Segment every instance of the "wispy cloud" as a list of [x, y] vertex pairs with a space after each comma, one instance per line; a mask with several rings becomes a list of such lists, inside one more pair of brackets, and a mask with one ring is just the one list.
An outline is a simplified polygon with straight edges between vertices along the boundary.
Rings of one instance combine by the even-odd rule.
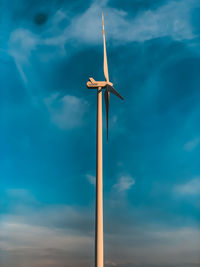
[[[46, 61], [54, 58], [63, 57], [68, 55], [67, 44], [72, 41], [78, 44], [83, 44], [92, 45], [101, 44], [102, 40], [102, 30], [100, 10], [104, 9], [106, 33], [108, 39], [115, 41], [115, 45], [130, 42], [144, 42], [156, 38], [168, 36], [175, 40], [189, 40], [195, 38], [192, 27], [190, 23], [191, 10], [195, 8], [195, 6], [199, 6], [197, 2], [192, 0], [185, 0], [183, 1], [170, 1], [154, 10], [145, 10], [132, 19], [128, 16], [126, 12], [119, 9], [109, 7], [106, 0], [102, 2], [96, 1], [92, 2], [88, 9], [83, 13], [73, 17], [70, 21], [68, 11], [64, 7], [55, 11], [55, 13], [48, 25], [47, 34], [38, 34], [31, 31], [30, 27], [22, 27], [13, 29], [8, 40], [8, 51], [15, 61], [19, 72], [24, 81], [27, 82], [27, 77], [25, 69], [30, 59], [32, 52], [35, 51], [38, 53], [40, 60], [46, 58]], [[59, 28], [59, 24], [66, 20], [69, 21], [63, 28]], [[75, 51], [82, 49], [83, 45], [80, 45], [75, 47]], [[73, 51], [70, 48], [70, 56]], [[42, 47], [47, 49], [41, 49]]]
[[[195, 37], [192, 30], [192, 26], [190, 24], [190, 11], [194, 6], [195, 2], [186, 0], [184, 1], [170, 1], [155, 10], [148, 10], [141, 13], [133, 19], [131, 19], [126, 16], [126, 12], [106, 6], [103, 7], [105, 16], [106, 30], [108, 34], [109, 38], [122, 42], [136, 41], [141, 42], [155, 38], [169, 36], [176, 40], [180, 40], [191, 39]], [[90, 6], [90, 7], [85, 13], [73, 19], [69, 28], [69, 32], [73, 38], [77, 39], [84, 42], [95, 43], [99, 40], [99, 35], [101, 24], [99, 17], [99, 13], [100, 7], [97, 1]], [[100, 29], [98, 31], [93, 29]]]
[[24, 203], [25, 202], [26, 204], [33, 205], [37, 204], [37, 200], [35, 198], [29, 191], [22, 188], [15, 188], [13, 189], [11, 188], [6, 191], [6, 192], [10, 200], [11, 201], [15, 203], [16, 204], [20, 202], [20, 204]]
[[88, 174], [86, 174], [86, 177], [90, 184], [95, 185], [96, 183], [96, 177], [92, 175]]
[[8, 42], [8, 53], [13, 57], [16, 64], [16, 66], [24, 82], [27, 83], [27, 79], [23, 66], [29, 64], [29, 62], [32, 51], [36, 49], [38, 44], [39, 44], [39, 37], [28, 29], [21, 28], [17, 28], [10, 34], [10, 38]]
[[174, 188], [174, 192], [175, 192], [181, 195], [199, 195], [200, 193], [200, 177], [196, 177], [192, 179], [185, 183], [176, 185]]
[[183, 148], [184, 148], [184, 150], [188, 151], [192, 151], [194, 149], [198, 146], [200, 142], [200, 138], [196, 138], [186, 143]]
[[36, 47], [39, 43], [39, 37], [35, 34], [33, 34], [30, 30], [22, 28], [18, 28], [12, 32], [10, 36], [9, 43], [9, 53], [18, 61], [27, 62], [27, 60], [33, 50], [37, 48]]
[[75, 97], [77, 96], [67, 95], [60, 97], [58, 93], [54, 94], [53, 94], [45, 99], [44, 101], [49, 111], [51, 118], [52, 122], [60, 128], [63, 129], [70, 129], [75, 128], [81, 126], [84, 122], [84, 118], [85, 114], [88, 110], [89, 105], [87, 101], [81, 98]]
[[[47, 36], [34, 34], [27, 28], [17, 28], [11, 33], [9, 41], [9, 50], [12, 55], [19, 60], [25, 61], [26, 57], [30, 55], [31, 51], [37, 48], [37, 46], [55, 46], [59, 47], [61, 51], [65, 53], [65, 49], [64, 47], [67, 41], [73, 39], [77, 41], [89, 44], [98, 44], [102, 38], [101, 34], [102, 30], [101, 19], [101, 14], [100, 10], [103, 8], [105, 16], [106, 29], [109, 39], [117, 40], [121, 43], [132, 41], [144, 42], [144, 41], [159, 37], [170, 36], [176, 40], [180, 40], [191, 39], [195, 37], [190, 22], [190, 11], [199, 4], [196, 1], [188, 0], [183, 1], [170, 1], [155, 10], [148, 10], [138, 14], [134, 19], [130, 19], [124, 11], [114, 8], [110, 8], [105, 1], [101, 3], [98, 1], [93, 2], [85, 12], [72, 18], [69, 25], [66, 25], [65, 29], [60, 30], [58, 26], [60, 22], [66, 19], [69, 19], [67, 12], [64, 8], [56, 11], [49, 27]], [[56, 56], [58, 56], [58, 50], [56, 50]]]
[[131, 176], [121, 176], [118, 180], [118, 182], [117, 183], [113, 185], [113, 189], [118, 190], [116, 191], [123, 192], [129, 190], [135, 183], [134, 177], [133, 179]]

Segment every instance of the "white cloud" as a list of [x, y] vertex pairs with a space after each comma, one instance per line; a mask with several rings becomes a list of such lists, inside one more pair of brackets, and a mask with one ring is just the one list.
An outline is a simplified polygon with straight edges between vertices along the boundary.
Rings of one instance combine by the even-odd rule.
[[189, 39], [193, 38], [194, 36], [192, 32], [192, 28], [189, 22], [190, 20], [190, 10], [192, 6], [191, 3], [193, 1], [169, 1], [167, 4], [155, 10], [151, 11], [146, 11], [142, 14], [136, 17], [132, 24], [126, 32], [124, 37], [128, 40], [141, 41], [149, 40], [149, 39], [167, 36], [169, 36], [176, 40], [180, 40]]
[[95, 185], [96, 183], [96, 177], [92, 175], [88, 174], [86, 174], [86, 177], [90, 184]]
[[9, 41], [9, 52], [16, 60], [23, 61], [27, 61], [27, 57], [29, 57], [32, 50], [36, 49], [36, 47], [39, 43], [39, 37], [35, 34], [34, 34], [29, 30], [21, 28], [17, 28], [16, 30], [11, 33]]
[[121, 176], [118, 181], [119, 182], [115, 184], [114, 183], [113, 188], [120, 192], [123, 192], [130, 189], [132, 186], [133, 185], [135, 184], [135, 180], [130, 176]]
[[194, 149], [198, 146], [200, 142], [200, 138], [196, 138], [188, 142], [184, 145], [184, 150], [188, 151], [192, 151]]
[[[106, 5], [107, 0], [102, 2], [96, 1], [92, 2], [89, 8], [83, 13], [72, 18], [69, 25], [66, 22], [66, 26], [64, 29], [60, 29], [58, 25], [62, 21], [71, 19], [67, 10], [63, 9], [56, 10], [53, 18], [50, 22], [49, 27], [47, 30], [48, 34], [44, 35], [40, 35], [33, 33], [28, 28], [17, 28], [12, 31], [8, 43], [8, 52], [14, 57], [18, 70], [26, 84], [27, 81], [26, 72], [26, 66], [29, 62], [32, 51], [39, 49], [42, 47], [51, 47], [50, 51], [43, 49], [46, 53], [40, 52], [39, 56], [40, 60], [44, 59], [45, 61], [60, 56], [62, 57], [67, 55], [66, 44], [69, 40], [74, 40], [75, 42], [84, 43], [91, 45], [102, 44], [102, 33], [101, 12], [102, 8], [104, 12], [105, 22], [106, 38], [114, 40], [116, 45], [123, 43], [136, 41], [137, 42], [143, 42], [155, 38], [169, 36], [175, 40], [189, 40], [195, 38], [190, 22], [191, 10], [199, 5], [195, 0], [185, 0], [183, 1], [170, 1], [165, 5], [163, 5], [155, 10], [149, 10], [139, 13], [135, 18], [130, 19], [124, 11], [115, 8], [111, 8]], [[55, 52], [52, 52], [52, 47], [55, 47]], [[70, 50], [70, 56], [73, 51]], [[76, 47], [77, 52], [78, 47]]]
[[44, 101], [50, 113], [51, 118], [52, 122], [60, 128], [63, 129], [70, 129], [75, 128], [81, 126], [84, 122], [84, 117], [86, 113], [88, 110], [89, 105], [87, 101], [81, 98], [75, 97], [77, 96], [66, 95], [62, 97], [61, 97], [57, 94], [52, 94], [51, 96], [47, 97]]
[[200, 193], [200, 177], [196, 177], [191, 180], [185, 183], [177, 185], [174, 188], [174, 192], [175, 192], [182, 195], [199, 195]]
[[[155, 10], [148, 10], [141, 13], [133, 19], [127, 18], [126, 14], [127, 13], [121, 10], [105, 6], [103, 7], [105, 20], [105, 27], [108, 38], [114, 39], [121, 43], [134, 41], [143, 42], [155, 38], [169, 36], [176, 40], [180, 40], [191, 39], [195, 37], [192, 30], [192, 26], [190, 24], [190, 12], [193, 7], [194, 9], [195, 2], [190, 0], [186, 0], [184, 1], [171, 1]], [[68, 32], [71, 36], [73, 38], [86, 43], [99, 43], [101, 35], [101, 26], [100, 13], [101, 7], [98, 2], [94, 2], [86, 11], [86, 12], [73, 19], [69, 27]]]
[[8, 44], [8, 52], [14, 59], [17, 68], [25, 84], [26, 82], [27, 84], [27, 79], [23, 66], [28, 64], [29, 63], [29, 59], [31, 55], [31, 52], [36, 49], [38, 44], [39, 44], [39, 37], [35, 34], [33, 34], [30, 30], [22, 28], [17, 28], [17, 29], [12, 32], [11, 31], [10, 38]]
[[[57, 27], [61, 20], [69, 19], [67, 10], [61, 9], [57, 10], [51, 22], [50, 28], [48, 30], [48, 37], [41, 36], [34, 34], [29, 30], [25, 28], [17, 28], [11, 33], [9, 43], [9, 50], [11, 54], [19, 59], [26, 60], [26, 57], [29, 56], [31, 51], [35, 49], [38, 45], [43, 46], [53, 45], [59, 47], [62, 52], [65, 50], [64, 47], [67, 41], [73, 39], [77, 41], [92, 44], [99, 44], [102, 40], [102, 33], [101, 10], [104, 9], [105, 24], [107, 36], [110, 39], [116, 40], [122, 43], [132, 41], [144, 42], [144, 41], [160, 37], [169, 36], [176, 40], [180, 40], [191, 39], [195, 37], [190, 24], [190, 12], [195, 6], [199, 6], [199, 4], [192, 0], [185, 0], [183, 1], [171, 1], [155, 10], [148, 10], [138, 14], [135, 18], [131, 19], [126, 16], [127, 15], [124, 11], [106, 6], [106, 1], [101, 3], [98, 1], [93, 2], [85, 12], [71, 19], [70, 25], [68, 25], [62, 31]], [[58, 50], [56, 50], [56, 56], [58, 56]]]

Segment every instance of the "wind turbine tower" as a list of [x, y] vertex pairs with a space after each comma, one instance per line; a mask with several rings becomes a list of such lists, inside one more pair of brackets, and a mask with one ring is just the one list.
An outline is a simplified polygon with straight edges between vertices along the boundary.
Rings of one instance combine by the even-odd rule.
[[103, 166], [102, 138], [102, 90], [104, 90], [104, 95], [106, 111], [107, 131], [107, 141], [108, 139], [108, 121], [110, 93], [112, 93], [118, 97], [123, 100], [123, 99], [115, 89], [114, 90], [113, 84], [109, 80], [107, 59], [106, 48], [105, 34], [104, 27], [104, 22], [103, 11], [102, 13], [103, 35], [104, 58], [103, 69], [104, 71], [105, 81], [96, 81], [92, 78], [89, 78], [87, 85], [88, 89], [97, 89], [97, 113], [96, 146], [96, 199], [95, 230], [95, 267], [104, 267], [104, 253], [103, 249], [104, 245], [103, 238]]

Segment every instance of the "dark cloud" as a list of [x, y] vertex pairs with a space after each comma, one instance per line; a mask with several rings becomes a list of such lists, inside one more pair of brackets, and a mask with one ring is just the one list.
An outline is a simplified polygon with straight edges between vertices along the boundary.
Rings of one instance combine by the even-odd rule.
[[21, 21], [21, 22], [29, 20], [33, 15], [34, 13], [54, 15], [58, 10], [66, 10], [66, 13], [72, 17], [76, 15], [85, 11], [89, 6], [91, 2], [92, 1], [88, 1], [84, 2], [80, 0], [76, 1], [54, 0], [47, 1], [45, 0], [41, 0], [32, 1], [34, 0], [29, 1], [22, 0], [18, 1], [12, 1], [12, 7], [8, 11], [15, 22], [17, 22]]
[[46, 14], [44, 13], [39, 13], [37, 14], [36, 14], [34, 18], [34, 22], [39, 25], [45, 24], [45, 22], [46, 22], [48, 18]]

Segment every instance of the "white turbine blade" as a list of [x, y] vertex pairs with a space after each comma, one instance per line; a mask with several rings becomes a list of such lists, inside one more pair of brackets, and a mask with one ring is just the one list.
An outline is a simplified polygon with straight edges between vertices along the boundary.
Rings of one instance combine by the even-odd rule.
[[103, 37], [104, 53], [104, 71], [105, 79], [108, 83], [109, 80], [108, 69], [107, 59], [106, 46], [105, 36], [104, 23], [104, 18], [103, 13], [102, 11], [102, 16], [103, 32]]

